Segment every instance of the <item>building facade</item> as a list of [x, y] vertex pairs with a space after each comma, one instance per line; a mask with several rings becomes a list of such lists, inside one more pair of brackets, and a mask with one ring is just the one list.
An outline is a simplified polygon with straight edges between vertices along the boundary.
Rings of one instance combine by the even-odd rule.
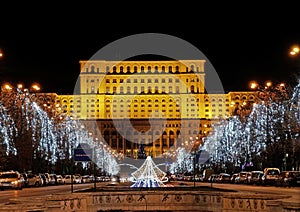
[[238, 114], [249, 111], [257, 97], [255, 92], [207, 93], [205, 89], [205, 60], [157, 61], [118, 61], [91, 60], [87, 61], [80, 61], [80, 73], [78, 87], [79, 92], [72, 95], [40, 94], [40, 98], [47, 102], [44, 106], [58, 105], [66, 113], [75, 119], [81, 120], [94, 137], [105, 142], [116, 152], [128, 157], [137, 158], [139, 144], [144, 144], [145, 153], [154, 157], [159, 157], [171, 149], [184, 145], [188, 142], [200, 141], [211, 132], [214, 123]]

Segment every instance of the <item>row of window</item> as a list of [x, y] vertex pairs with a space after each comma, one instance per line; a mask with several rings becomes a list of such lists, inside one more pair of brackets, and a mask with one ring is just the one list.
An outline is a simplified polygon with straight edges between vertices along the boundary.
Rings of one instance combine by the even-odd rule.
[[[130, 82], [137, 83], [172, 83], [175, 81], [176, 83], [180, 83], [180, 79], [178, 78], [166, 78], [154, 78], [156, 79], [150, 78], [146, 79], [144, 78], [136, 79], [138, 78], [132, 79], [128, 78], [127, 80], [126, 78], [126, 83], [132, 83]], [[119, 79], [113, 78], [115, 79], [106, 79], [106, 82], [107, 84], [112, 83], [124, 83], [124, 79]], [[186, 82], [200, 82], [199, 78], [193, 78], [189, 80], [189, 78], [186, 78]], [[88, 83], [89, 81], [87, 78], [86, 82]], [[94, 82], [94, 80], [89, 80], [92, 82]]]
[[[214, 118], [225, 118], [229, 117], [229, 114], [211, 114], [205, 114], [204, 117], [205, 118], [209, 119]], [[85, 118], [92, 118], [90, 119], [98, 118], [102, 118], [99, 114], [97, 115], [92, 114], [88, 114]], [[150, 118], [146, 115], [142, 115], [144, 114], [139, 115], [135, 114], [130, 118]], [[182, 118], [180, 114], [176, 115], [169, 114], [168, 118], [173, 118], [180, 119]], [[195, 114], [187, 114], [186, 116], [188, 117], [195, 118], [200, 118]], [[117, 117], [114, 116], [114, 118], [127, 118], [129, 117], [122, 115], [120, 115]], [[155, 115], [150, 117], [154, 118], [162, 118], [162, 116], [158, 115]], [[106, 118], [113, 118], [108, 113]], [[76, 117], [79, 118], [83, 118], [85, 117], [79, 116], [81, 117]], [[80, 111], [77, 111], [77, 113], [80, 113]], [[201, 118], [203, 117], [199, 117]]]
[[[73, 103], [73, 99], [67, 100], [68, 99], [64, 99], [62, 100], [57, 100], [56, 103], [58, 104], [62, 103], [66, 104], [69, 103]], [[203, 101], [208, 102], [214, 102], [218, 100], [214, 98], [210, 99], [207, 98]], [[87, 104], [89, 102], [99, 102], [100, 100], [98, 99], [94, 100], [96, 99], [88, 99], [86, 100]], [[114, 99], [113, 102], [124, 102], [123, 98], [118, 101], [119, 100]], [[140, 100], [134, 99], [135, 102], [143, 102], [146, 100], [142, 99]], [[195, 101], [194, 97], [189, 99], [186, 99], [187, 102], [191, 101]], [[218, 99], [219, 102], [223, 102], [225, 100], [220, 98], [221, 99]], [[152, 102], [153, 100], [151, 99], [147, 99], [148, 102]], [[78, 98], [77, 103], [81, 103], [81, 100], [79, 99]], [[235, 100], [239, 100], [240, 99], [239, 97], [235, 97]], [[163, 99], [162, 98], [161, 102], [165, 102], [167, 100]], [[250, 96], [249, 98], [250, 100], [254, 98], [255, 97]], [[158, 102], [159, 102], [158, 98], [153, 101]], [[247, 97], [242, 97], [242, 100], [245, 100], [246, 98]], [[130, 99], [126, 101], [129, 102], [133, 101]], [[225, 99], [226, 102], [230, 101], [228, 100], [230, 99]], [[197, 98], [196, 101], [199, 102], [199, 98]], [[172, 102], [173, 100], [171, 99], [168, 101]], [[180, 100], [178, 99], [175, 101], [179, 102]], [[109, 102], [112, 100], [106, 100], [106, 102], [109, 101]], [[208, 106], [208, 104], [204, 105], [207, 106]]]
[[[183, 89], [180, 90], [180, 86], [176, 86], [175, 88], [175, 92], [173, 89], [174, 88], [173, 86], [169, 86], [167, 91], [166, 86], [162, 86], [161, 89], [157, 86], [154, 87], [150, 86], [149, 85], [147, 89], [146, 90], [144, 86], [141, 86], [139, 91], [139, 87], [135, 86], [134, 85], [133, 90], [131, 86], [129, 86], [127, 87], [126, 94], [139, 94], [148, 93], [152, 94], [169, 93], [179, 94], [183, 92], [190, 93], [188, 92], [195, 93], [200, 93], [200, 88], [192, 85], [189, 89], [187, 86], [185, 91], [181, 90]], [[119, 87], [119, 89], [118, 91], [116, 86], [113, 87], [106, 87], [106, 89], [105, 93], [108, 94], [115, 94], [117, 93], [122, 94], [126, 93], [124, 91], [124, 87], [122, 86]], [[95, 93], [95, 90], [93, 86], [91, 88], [91, 93]], [[86, 92], [89, 93], [89, 92], [88, 88]], [[99, 93], [99, 90], [96, 92]]]
[[[200, 127], [210, 128], [212, 125], [209, 123], [203, 123], [203, 124], [196, 122], [198, 123], [192, 123], [188, 122], [190, 123], [186, 123], [174, 124], [175, 123], [169, 124], [161, 124], [161, 126], [162, 128], [167, 127], [165, 128], [174, 127], [192, 127]], [[102, 126], [102, 128], [111, 129], [109, 128], [114, 129], [116, 127], [124, 127], [124, 125], [116, 123], [112, 124], [105, 124], [105, 122]], [[172, 130], [168, 132], [173, 135], [175, 133]], [[113, 131], [112, 131], [113, 134], [117, 132]], [[167, 134], [164, 130], [164, 133], [162, 134]], [[197, 134], [195, 131], [194, 134]]]
[[[113, 65], [112, 70], [110, 66], [106, 66], [106, 68], [105, 68], [107, 73], [133, 73], [144, 72], [146, 71], [151, 72], [164, 73], [168, 71], [168, 72], [173, 73], [178, 72], [179, 74], [179, 69], [180, 69], [178, 65], [174, 67], [170, 65], [168, 66], [163, 66], [153, 66], [155, 67], [149, 66], [148, 65], [146, 70], [144, 65], [139, 67], [137, 66], [133, 66], [133, 70], [131, 66], [126, 66], [126, 68], [123, 66], [114, 66]], [[92, 65], [89, 69], [88, 67], [85, 68], [86, 72], [95, 73], [99, 73], [100, 71], [99, 67], [96, 67]], [[186, 67], [186, 72], [195, 72], [193, 71], [199, 72], [200, 70], [201, 69], [197, 66], [196, 68], [194, 65], [191, 65], [189, 69], [189, 67]]]
[[[125, 101], [128, 102], [132, 102], [130, 101], [137, 102], [146, 102], [144, 101], [151, 102], [164, 102], [168, 101], [171, 102], [175, 101], [178, 102], [182, 101], [181, 99], [177, 99], [175, 100], [172, 98], [167, 99], [163, 98], [158, 98], [150, 99], [152, 98], [146, 99], [146, 100], [142, 98], [140, 99], [135, 98], [134, 100], [130, 99], [126, 99], [114, 97], [113, 100], [109, 99], [105, 100], [107, 102], [119, 102], [121, 103]], [[213, 98], [205, 98], [204, 102], [214, 102], [218, 101], [219, 102], [223, 102], [224, 100], [229, 103], [229, 99], [227, 97], [226, 99], [220, 98], [219, 99]], [[73, 103], [73, 99], [68, 100], [66, 99], [62, 99], [61, 101], [59, 100], [56, 101], [57, 104], [64, 103]], [[92, 102], [100, 102], [100, 99], [96, 99], [92, 98], [91, 99], [87, 99], [85, 100], [87, 103]], [[199, 102], [201, 100], [198, 98], [188, 98], [187, 97], [186, 102], [193, 101], [191, 102], [195, 101]], [[77, 99], [76, 103], [81, 103], [82, 101], [81, 99]], [[246, 97], [241, 98], [244, 100]], [[250, 96], [250, 99], [254, 98]], [[239, 99], [237, 96], [235, 99]]]

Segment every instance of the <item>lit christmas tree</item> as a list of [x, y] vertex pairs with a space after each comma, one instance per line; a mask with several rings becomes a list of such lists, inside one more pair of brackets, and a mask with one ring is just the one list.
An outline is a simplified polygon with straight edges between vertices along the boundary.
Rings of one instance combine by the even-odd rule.
[[149, 188], [154, 187], [165, 187], [164, 183], [168, 181], [166, 177], [166, 173], [161, 170], [156, 166], [151, 157], [152, 156], [147, 156], [146, 160], [145, 161], [141, 166], [141, 167], [131, 174], [133, 175], [134, 181], [133, 179], [134, 184], [130, 186], [133, 187], [145, 187]]

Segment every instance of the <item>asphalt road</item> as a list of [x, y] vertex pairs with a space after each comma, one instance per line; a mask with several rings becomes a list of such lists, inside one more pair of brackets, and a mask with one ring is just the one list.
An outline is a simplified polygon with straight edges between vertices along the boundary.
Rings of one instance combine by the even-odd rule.
[[[71, 184], [68, 184], [64, 185], [55, 185], [40, 187], [36, 187], [24, 188], [21, 190], [5, 189], [7, 190], [0, 191], [0, 204], [7, 203], [9, 203], [11, 199], [14, 199], [22, 197], [30, 197], [43, 196], [52, 195], [56, 193], [71, 193], [72, 191]], [[73, 184], [73, 192], [84, 189], [92, 188], [94, 187], [94, 183], [88, 183], [86, 184]]]
[[[282, 201], [299, 202], [300, 198], [300, 187], [290, 187], [284, 188], [286, 187], [264, 186], [247, 185], [239, 184], [228, 184], [212, 183], [214, 184], [203, 182], [196, 182], [194, 186], [203, 186], [216, 188], [223, 189], [233, 190], [240, 193], [245, 194], [254, 195], [252, 194], [269, 195], [276, 195], [290, 197], [282, 199]], [[8, 190], [0, 191], [0, 204], [10, 203], [9, 202], [14, 199], [24, 197], [31, 197], [44, 196], [56, 194], [61, 193], [71, 193], [72, 189], [70, 184], [64, 185], [50, 186], [40, 187], [24, 188], [21, 190]], [[89, 183], [87, 184], [73, 184], [73, 192], [81, 190], [89, 189], [94, 188], [94, 183]], [[195, 182], [171, 182], [175, 186], [185, 186], [193, 188]], [[97, 187], [107, 186], [107, 182], [100, 182], [102, 183], [97, 183]]]
[[[211, 186], [215, 188], [234, 190], [241, 193], [245, 194], [254, 195], [252, 194], [267, 195], [274, 195], [285, 196], [289, 196], [289, 198], [285, 198], [281, 200], [283, 201], [291, 202], [295, 202], [299, 203], [300, 201], [300, 187], [286, 187], [266, 186], [247, 185], [241, 184], [229, 184], [223, 183], [225, 184], [219, 183], [212, 183], [214, 184], [203, 182], [196, 182], [195, 185], [198, 186]], [[187, 185], [192, 186], [195, 184], [192, 182], [188, 182]]]

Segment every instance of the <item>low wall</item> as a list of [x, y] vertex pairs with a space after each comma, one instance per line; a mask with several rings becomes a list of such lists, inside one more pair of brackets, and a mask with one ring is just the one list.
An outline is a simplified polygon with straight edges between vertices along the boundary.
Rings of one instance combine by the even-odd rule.
[[276, 212], [291, 212], [300, 211], [300, 204], [291, 202], [283, 202], [279, 200], [288, 196], [275, 196], [251, 195], [227, 192], [176, 191], [160, 191], [142, 190], [140, 191], [116, 191], [88, 192], [64, 194], [60, 194], [36, 198], [20, 198], [13, 201], [7, 205], [0, 205], [0, 212], [8, 211], [13, 212], [57, 212], [61, 211], [68, 212], [90, 212], [113, 211], [174, 211], [221, 212], [241, 212], [245, 211]]

